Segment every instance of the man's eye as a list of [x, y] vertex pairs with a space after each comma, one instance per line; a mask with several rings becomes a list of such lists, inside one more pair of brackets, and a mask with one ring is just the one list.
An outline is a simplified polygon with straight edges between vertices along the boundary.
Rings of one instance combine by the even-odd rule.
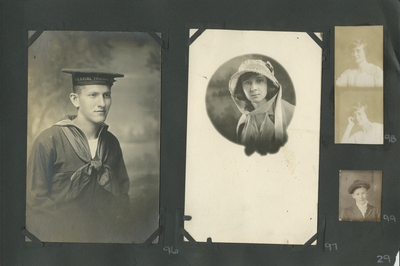
[[104, 97], [107, 98], [111, 98], [111, 94], [105, 94]]
[[91, 94], [90, 93], [89, 97], [93, 98], [97, 96], [95, 94]]

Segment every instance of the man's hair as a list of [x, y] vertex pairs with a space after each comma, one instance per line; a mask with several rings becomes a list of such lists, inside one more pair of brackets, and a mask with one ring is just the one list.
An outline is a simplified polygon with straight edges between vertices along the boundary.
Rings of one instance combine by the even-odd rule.
[[350, 53], [354, 48], [362, 46], [361, 47], [363, 48], [366, 55], [368, 54], [368, 45], [365, 40], [361, 39], [353, 39], [349, 46]]
[[364, 108], [364, 111], [368, 119], [369, 117], [369, 109], [367, 104], [363, 102], [359, 101], [361, 102], [355, 102], [350, 109], [350, 115], [351, 117], [354, 113], [354, 112], [358, 111], [363, 108]]
[[[261, 74], [254, 72], [246, 72], [240, 76], [237, 82], [235, 87], [233, 96], [237, 99], [243, 101], [245, 101], [245, 107], [244, 107], [247, 111], [251, 111], [255, 109], [254, 108], [250, 100], [248, 100], [243, 90], [243, 86], [242, 85], [243, 81], [253, 76], [257, 76]], [[268, 78], [264, 76], [266, 78], [267, 82], [267, 92], [266, 99], [268, 100], [272, 98], [275, 95], [279, 88]]]
[[73, 93], [78, 93], [79, 95], [80, 91], [80, 88], [83, 86], [79, 86], [75, 85], [73, 87]]

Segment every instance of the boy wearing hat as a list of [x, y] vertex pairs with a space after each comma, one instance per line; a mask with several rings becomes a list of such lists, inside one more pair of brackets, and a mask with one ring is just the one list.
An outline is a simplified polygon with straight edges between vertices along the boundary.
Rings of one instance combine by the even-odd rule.
[[369, 204], [367, 200], [368, 192], [370, 185], [368, 182], [360, 180], [355, 180], [351, 186], [349, 187], [348, 191], [356, 202], [350, 207], [346, 208], [341, 216], [341, 221], [380, 221], [380, 214], [377, 208]]
[[120, 145], [116, 137], [107, 130], [108, 126], [104, 123], [111, 106], [111, 88], [116, 79], [125, 75], [89, 69], [63, 69], [64, 72], [72, 75], [73, 91], [70, 95], [71, 102], [77, 109], [77, 114], [73, 116], [67, 116], [51, 127], [42, 132], [35, 141], [28, 160], [27, 177], [27, 229], [42, 241], [49, 242], [114, 242], [113, 237], [121, 220], [129, 207], [128, 191], [129, 187], [129, 180], [122, 155]]

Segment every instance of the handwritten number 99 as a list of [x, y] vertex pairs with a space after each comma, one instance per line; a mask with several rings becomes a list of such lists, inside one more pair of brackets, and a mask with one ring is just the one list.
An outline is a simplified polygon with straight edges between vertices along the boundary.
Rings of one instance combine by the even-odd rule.
[[396, 222], [396, 219], [394, 215], [390, 215], [390, 216], [385, 214], [384, 216], [383, 214], [383, 220], [388, 221], [386, 222], [390, 223], [390, 221]]

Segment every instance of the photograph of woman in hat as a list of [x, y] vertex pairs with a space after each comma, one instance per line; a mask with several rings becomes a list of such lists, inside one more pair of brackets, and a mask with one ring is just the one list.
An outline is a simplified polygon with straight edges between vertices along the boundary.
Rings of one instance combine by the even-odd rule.
[[368, 190], [370, 189], [370, 185], [368, 182], [361, 180], [355, 180], [348, 189], [348, 192], [355, 201], [353, 205], [344, 209], [343, 214], [342, 212], [340, 221], [380, 221], [380, 214], [379, 209], [368, 203]]
[[243, 62], [236, 73], [231, 76], [229, 83], [229, 89], [232, 99], [242, 115], [239, 119], [236, 130], [237, 142], [245, 146], [245, 151], [248, 156], [256, 151], [262, 155], [269, 153], [275, 153], [288, 141], [287, 128], [293, 116], [295, 106], [282, 99], [282, 93], [283, 87], [274, 75], [274, 66], [268, 61], [250, 59]]

